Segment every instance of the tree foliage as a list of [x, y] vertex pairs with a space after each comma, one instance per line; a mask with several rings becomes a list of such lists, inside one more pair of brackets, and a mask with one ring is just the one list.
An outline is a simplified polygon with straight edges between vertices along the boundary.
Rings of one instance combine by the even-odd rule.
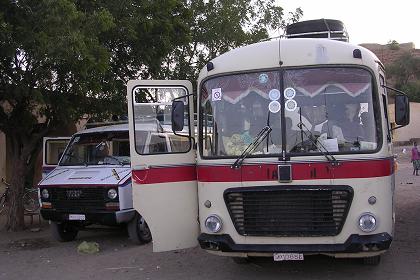
[[405, 52], [391, 64], [386, 67], [387, 68], [388, 78], [394, 81], [394, 86], [406, 92], [410, 99], [409, 101], [420, 102], [420, 58], [411, 52]]
[[25, 180], [30, 174], [41, 146], [42, 137], [58, 128], [77, 121], [85, 115], [102, 115], [125, 110], [125, 84], [128, 79], [149, 76], [158, 71], [162, 60], [172, 48], [183, 42], [188, 32], [188, 27], [183, 23], [189, 19], [189, 12], [179, 0], [148, 1], [123, 1], [25, 0], [14, 1], [0, 0], [0, 130], [5, 133], [9, 149], [8, 160], [15, 174], [11, 179], [10, 206], [8, 228], [15, 230], [23, 227], [23, 209], [21, 201]]
[[304, 12], [299, 8], [294, 12], [289, 13], [286, 18], [283, 10], [280, 6], [276, 5], [274, 0], [254, 0], [250, 1], [236, 0], [197, 0], [195, 1], [187, 1], [187, 5], [192, 14], [191, 18], [187, 23], [190, 29], [189, 40], [184, 41], [183, 45], [174, 49], [166, 58], [161, 71], [158, 76], [160, 78], [170, 78], [184, 79], [195, 81], [201, 68], [209, 61], [215, 57], [234, 48], [248, 44], [254, 43], [269, 38], [271, 32], [284, 28], [287, 24], [298, 21]]

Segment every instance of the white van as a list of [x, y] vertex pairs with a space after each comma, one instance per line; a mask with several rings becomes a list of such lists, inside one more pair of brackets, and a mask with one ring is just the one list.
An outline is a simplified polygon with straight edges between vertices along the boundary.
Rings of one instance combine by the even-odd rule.
[[[68, 139], [62, 138], [49, 138], [44, 141], [44, 155], [43, 180], [39, 183], [41, 210], [41, 214], [44, 219], [51, 221], [52, 234], [58, 241], [70, 241], [76, 238], [78, 231], [92, 224], [99, 224], [112, 226], [126, 224], [130, 238], [136, 243], [146, 243], [151, 241], [151, 233], [142, 216], [133, 209], [129, 143], [128, 124], [105, 126], [83, 130], [74, 134], [64, 150], [65, 144]], [[55, 168], [51, 170], [60, 154], [60, 160]], [[57, 144], [62, 150], [56, 148]]]

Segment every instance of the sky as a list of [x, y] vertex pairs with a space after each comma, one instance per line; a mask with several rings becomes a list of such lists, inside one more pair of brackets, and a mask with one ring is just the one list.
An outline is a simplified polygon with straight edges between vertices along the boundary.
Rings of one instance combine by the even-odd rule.
[[353, 1], [336, 0], [276, 0], [279, 5], [284, 9], [285, 15], [299, 7], [303, 10], [303, 16], [300, 20], [307, 20], [324, 18], [341, 20], [344, 24], [349, 34], [350, 42], [355, 44], [370, 43], [386, 44], [391, 40], [395, 40], [399, 43], [404, 43], [413, 42], [417, 48], [420, 48], [420, 3], [415, 0], [396, 0], [392, 1], [386, 0], [351, 0]]

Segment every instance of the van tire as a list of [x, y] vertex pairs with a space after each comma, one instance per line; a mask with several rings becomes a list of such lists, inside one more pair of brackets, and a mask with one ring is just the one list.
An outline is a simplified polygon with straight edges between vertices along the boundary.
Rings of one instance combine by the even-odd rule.
[[127, 225], [127, 229], [129, 237], [134, 243], [139, 245], [149, 243], [152, 239], [152, 235], [150, 230], [146, 222], [142, 216], [137, 213], [136, 213], [134, 217]]
[[76, 237], [78, 233], [78, 229], [70, 224], [65, 222], [59, 223], [55, 222], [51, 222], [50, 227], [53, 238], [60, 242], [67, 242], [75, 240]]

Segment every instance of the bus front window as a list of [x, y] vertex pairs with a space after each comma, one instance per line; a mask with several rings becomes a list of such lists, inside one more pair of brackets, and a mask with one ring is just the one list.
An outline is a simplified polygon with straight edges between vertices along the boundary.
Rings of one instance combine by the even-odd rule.
[[369, 72], [363, 69], [351, 68], [322, 68], [320, 69], [311, 69], [289, 70], [285, 72], [284, 80], [285, 88], [295, 93], [294, 101], [296, 105], [294, 110], [285, 110], [286, 118], [293, 120], [293, 125], [286, 131], [287, 137], [287, 152], [294, 153], [317, 153], [321, 150], [331, 152], [343, 152], [374, 151], [378, 145], [378, 135], [376, 131], [371, 76]]
[[281, 116], [280, 111], [276, 111], [270, 112], [268, 108], [271, 101], [269, 97], [270, 91], [278, 93], [278, 99], [280, 98], [279, 83], [279, 72], [266, 72], [248, 73], [214, 78], [207, 81], [202, 85], [201, 104], [202, 108], [201, 129], [201, 135], [203, 151], [204, 156], [213, 157], [235, 157], [241, 154], [263, 128], [268, 125], [273, 129], [269, 136], [253, 151], [251, 156], [259, 156], [265, 154], [277, 154], [281, 153], [282, 140], [281, 133]]

